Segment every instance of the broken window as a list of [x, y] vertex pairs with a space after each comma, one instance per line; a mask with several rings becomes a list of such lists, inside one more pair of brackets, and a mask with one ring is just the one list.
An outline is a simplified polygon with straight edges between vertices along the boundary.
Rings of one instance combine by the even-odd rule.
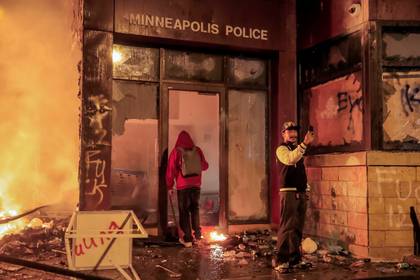
[[244, 91], [230, 90], [228, 93], [228, 122], [227, 126], [228, 136], [228, 185], [229, 211], [228, 216], [230, 221], [258, 221], [267, 219], [268, 207], [268, 191], [266, 171], [266, 104], [267, 93], [263, 91]]
[[188, 80], [207, 82], [223, 82], [223, 56], [212, 55], [199, 53], [185, 52], [170, 50], [165, 50], [165, 79], [182, 80]]
[[151, 84], [146, 84], [124, 81], [113, 81], [113, 95], [112, 99], [113, 109], [113, 134], [122, 135], [124, 132], [124, 122], [128, 119], [157, 119], [158, 113], [157, 105], [158, 91], [157, 85]]
[[125, 81], [113, 81], [113, 127], [112, 150], [111, 193], [111, 201], [113, 209], [133, 209], [141, 220], [145, 220], [145, 224], [156, 224], [157, 220], [158, 188], [158, 114], [157, 110], [158, 98], [158, 86]]
[[234, 58], [229, 58], [228, 63], [228, 78], [229, 84], [239, 86], [263, 87], [267, 87], [267, 78], [268, 80], [267, 71], [267, 61], [263, 60], [252, 59]]
[[153, 81], [158, 81], [159, 77], [159, 49], [138, 47], [127, 46], [115, 44], [113, 47], [113, 78], [118, 79], [136, 80]]

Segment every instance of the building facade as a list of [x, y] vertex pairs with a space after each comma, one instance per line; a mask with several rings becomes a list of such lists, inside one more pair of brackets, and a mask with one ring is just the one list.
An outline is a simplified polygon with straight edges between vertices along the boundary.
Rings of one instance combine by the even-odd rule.
[[157, 227], [160, 233], [164, 233], [168, 219], [168, 204], [164, 179], [168, 155], [180, 130], [188, 130], [209, 159], [210, 168], [203, 178], [202, 201], [202, 219], [204, 224], [232, 230], [236, 227], [265, 227], [278, 224], [278, 176], [274, 151], [281, 140], [280, 127], [285, 120], [298, 120], [303, 131], [310, 125], [314, 126], [317, 138], [307, 159], [309, 181], [313, 189], [307, 219], [307, 234], [341, 243], [356, 255], [393, 258], [410, 252], [413, 244], [409, 207], [420, 205], [420, 184], [419, 123], [420, 105], [419, 82], [420, 9], [418, 1], [406, 0], [398, 5], [391, 0], [243, 1], [238, 5], [233, 1], [156, 0], [152, 1], [115, 0], [84, 0], [83, 11], [82, 115], [81, 120], [80, 205], [82, 210], [113, 209], [134, 209], [148, 227]]

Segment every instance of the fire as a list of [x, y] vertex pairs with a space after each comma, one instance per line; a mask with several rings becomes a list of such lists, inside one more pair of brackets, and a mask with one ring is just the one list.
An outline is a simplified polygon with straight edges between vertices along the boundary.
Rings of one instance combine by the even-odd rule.
[[217, 231], [213, 231], [210, 233], [210, 237], [211, 241], [224, 241], [228, 238], [222, 233], [219, 234]]
[[[17, 232], [21, 230], [25, 227], [26, 223], [24, 220], [15, 220], [17, 221], [8, 222], [10, 223], [0, 225], [0, 240], [4, 235]], [[0, 211], [0, 221], [5, 218], [18, 215], [18, 212], [15, 210], [8, 210], [4, 211]]]
[[[74, 1], [59, 1], [49, 0], [40, 2], [0, 1], [0, 32], [2, 36], [2, 50], [0, 54], [0, 80], [2, 87], [0, 97], [0, 117], [2, 121], [0, 125], [0, 156], [0, 220], [42, 205], [55, 203], [74, 210], [78, 199], [79, 117], [80, 101], [77, 96], [79, 91], [78, 80], [80, 76], [76, 65], [82, 59], [78, 41], [72, 30], [73, 11], [72, 6]], [[26, 226], [25, 218], [0, 225], [0, 238], [6, 234], [18, 231]]]

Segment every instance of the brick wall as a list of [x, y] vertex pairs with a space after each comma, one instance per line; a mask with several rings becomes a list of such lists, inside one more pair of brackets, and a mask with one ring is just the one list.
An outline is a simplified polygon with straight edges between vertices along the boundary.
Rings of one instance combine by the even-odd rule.
[[341, 154], [313, 156], [308, 158], [306, 163], [309, 183], [312, 188], [306, 222], [305, 233], [321, 239], [329, 239], [345, 247], [355, 254], [362, 256], [367, 256], [368, 252], [368, 221], [367, 198], [367, 170], [365, 153], [355, 153], [351, 154]]
[[419, 218], [420, 214], [420, 166], [420, 153], [408, 153], [370, 152], [367, 154], [368, 174], [368, 188], [369, 236], [369, 254], [372, 258], [385, 259], [399, 259], [404, 255], [413, 254], [413, 238], [412, 225], [409, 213], [409, 206], [415, 206]]
[[306, 161], [309, 182], [312, 187], [311, 197], [307, 214], [307, 220], [304, 233], [318, 238], [328, 239], [342, 245], [351, 251], [354, 255], [376, 259], [399, 260], [402, 256], [412, 254], [413, 242], [412, 224], [409, 215], [409, 206], [415, 206], [420, 219], [420, 153], [410, 152], [362, 152], [358, 153], [317, 155], [308, 157]]

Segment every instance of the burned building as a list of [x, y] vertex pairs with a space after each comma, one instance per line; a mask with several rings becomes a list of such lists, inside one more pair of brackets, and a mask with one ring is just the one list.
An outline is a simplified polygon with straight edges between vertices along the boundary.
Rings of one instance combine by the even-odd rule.
[[[178, 134], [182, 129], [189, 132], [208, 158], [210, 168], [204, 176], [201, 194], [203, 225], [226, 227], [238, 225], [262, 225], [269, 228], [272, 214], [271, 205], [272, 168], [275, 164], [272, 152], [278, 142], [278, 125], [295, 111], [295, 97], [282, 90], [284, 98], [279, 98], [278, 87], [295, 89], [295, 67], [280, 73], [279, 69], [295, 63], [295, 40], [282, 40], [282, 34], [295, 35], [294, 15], [285, 17], [286, 12], [294, 9], [294, 3], [271, 1], [259, 3], [251, 1], [239, 6], [233, 3], [182, 1], [84, 1], [82, 145], [81, 176], [81, 209], [135, 209], [148, 226], [164, 231], [167, 221], [167, 192], [163, 176], [166, 168], [168, 153], [173, 147]], [[273, 21], [274, 18], [288, 18], [286, 26]], [[253, 6], [253, 15], [246, 12]]]
[[317, 138], [307, 158], [309, 181], [313, 188], [307, 219], [306, 234], [341, 242], [355, 255], [393, 258], [410, 252], [413, 244], [409, 207], [418, 205], [419, 169], [419, 79], [419, 4], [414, 0], [398, 4], [394, 1], [241, 1], [241, 5], [223, 1], [95, 1], [84, 1], [83, 41], [82, 148], [80, 171], [80, 201], [82, 210], [131, 208], [144, 217], [147, 225], [164, 232], [168, 217], [166, 191], [163, 175], [168, 154], [179, 131], [188, 130], [209, 157], [210, 171], [205, 175], [202, 190], [203, 219], [205, 224], [227, 229], [275, 226], [278, 222], [278, 177], [274, 151], [280, 140], [280, 125], [287, 120], [299, 120], [303, 132], [310, 125], [314, 126]]

